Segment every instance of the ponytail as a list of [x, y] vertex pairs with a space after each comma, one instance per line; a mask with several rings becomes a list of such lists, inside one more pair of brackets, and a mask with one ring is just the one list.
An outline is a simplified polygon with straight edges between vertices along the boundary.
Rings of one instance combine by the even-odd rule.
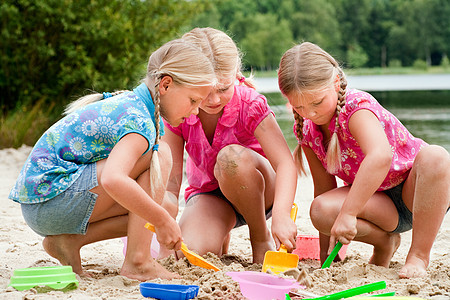
[[126, 92], [126, 90], [122, 90], [111, 93], [105, 92], [101, 94], [99, 93], [95, 93], [84, 96], [67, 105], [63, 113], [63, 115], [67, 115], [89, 104], [108, 98], [117, 95], [121, 93]]
[[250, 88], [255, 89], [256, 89], [253, 78], [253, 74], [251, 74], [249, 78], [247, 78], [240, 72], [242, 71], [238, 71], [236, 75], [237, 80], [239, 81], [239, 85], [244, 85]]

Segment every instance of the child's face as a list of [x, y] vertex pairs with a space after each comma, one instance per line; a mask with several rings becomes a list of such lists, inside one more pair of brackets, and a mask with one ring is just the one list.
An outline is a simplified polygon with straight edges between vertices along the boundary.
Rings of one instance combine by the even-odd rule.
[[179, 85], [172, 82], [166, 90], [160, 90], [160, 108], [161, 116], [171, 125], [175, 127], [183, 123], [186, 118], [193, 114], [197, 115], [199, 111], [199, 106], [208, 96], [212, 89], [212, 86], [194, 87], [188, 87]]
[[296, 112], [301, 116], [306, 119], [310, 120], [317, 125], [325, 125], [329, 124], [335, 113], [338, 99], [338, 95], [334, 87], [318, 92], [305, 93], [301, 95], [293, 94], [287, 97], [290, 103]]
[[204, 111], [209, 114], [216, 114], [220, 113], [225, 105], [230, 101], [233, 96], [234, 92], [234, 84], [235, 78], [231, 78], [233, 79], [221, 80], [216, 87], [212, 89], [207, 98], [201, 103], [200, 108]]

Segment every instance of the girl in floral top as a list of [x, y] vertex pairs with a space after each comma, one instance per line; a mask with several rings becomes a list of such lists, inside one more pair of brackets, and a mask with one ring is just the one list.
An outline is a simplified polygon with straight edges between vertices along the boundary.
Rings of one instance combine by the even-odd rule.
[[[347, 82], [343, 71], [332, 57], [317, 45], [306, 42], [289, 49], [282, 57], [278, 73], [280, 90], [292, 106], [295, 119], [294, 131], [299, 142], [294, 155], [300, 173], [305, 172], [302, 165], [302, 149], [307, 159], [313, 179], [315, 197], [310, 209], [311, 220], [320, 233], [321, 257], [322, 263], [337, 241], [347, 244], [353, 240], [372, 244], [374, 248], [370, 263], [387, 267], [400, 242], [400, 233], [413, 229], [412, 243], [405, 264], [398, 273], [401, 278], [420, 277], [425, 276], [429, 260], [431, 248], [450, 203], [450, 155], [443, 147], [427, 144], [420, 139], [413, 137], [397, 118], [384, 108], [368, 93], [356, 90], [347, 89]], [[337, 187], [336, 176], [344, 181], [344, 186]]]
[[150, 56], [146, 76], [141, 84], [132, 91], [88, 95], [72, 103], [66, 111], [66, 116], [46, 131], [36, 144], [27, 160], [9, 197], [20, 204], [25, 221], [35, 232], [44, 237], [43, 245], [48, 254], [56, 258], [64, 265], [71, 265], [75, 273], [84, 274], [81, 264], [80, 249], [87, 244], [117, 237], [128, 236], [128, 247], [120, 274], [125, 276], [143, 281], [156, 278], [173, 278], [178, 276], [166, 270], [150, 257], [151, 233], [143, 225], [148, 222], [154, 223], [159, 243], [171, 249], [180, 249], [182, 240], [179, 226], [166, 210], [160, 206], [162, 201], [172, 163], [169, 149], [166, 144], [158, 142], [164, 130], [160, 115], [176, 127], [192, 114], [198, 113], [199, 104], [207, 97], [216, 80], [214, 70], [208, 58], [196, 48], [181, 40], [175, 40], [165, 44]]

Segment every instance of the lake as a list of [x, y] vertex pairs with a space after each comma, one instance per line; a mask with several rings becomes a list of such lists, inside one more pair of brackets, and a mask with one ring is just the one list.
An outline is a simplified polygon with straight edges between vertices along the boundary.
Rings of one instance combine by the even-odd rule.
[[[430, 144], [437, 144], [442, 146], [450, 152], [450, 90], [448, 91], [408, 91], [401, 92], [397, 91], [389, 92], [373, 92], [371, 93], [381, 104], [395, 115], [407, 128], [414, 136], [421, 138]], [[292, 130], [293, 124], [293, 117], [292, 113], [288, 111], [285, 105], [280, 104], [281, 94], [277, 93], [267, 93], [266, 96], [271, 107], [275, 113], [277, 120], [290, 147], [293, 150], [297, 143]]]

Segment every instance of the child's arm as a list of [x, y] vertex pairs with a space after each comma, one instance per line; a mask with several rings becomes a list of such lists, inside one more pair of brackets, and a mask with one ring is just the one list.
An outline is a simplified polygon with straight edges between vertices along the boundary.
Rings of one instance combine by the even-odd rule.
[[[304, 146], [302, 148], [306, 156], [313, 180], [314, 186], [314, 198], [326, 192], [336, 188], [337, 184], [335, 176], [328, 173], [324, 167], [311, 148]], [[330, 242], [330, 237], [322, 233], [319, 233], [320, 251], [320, 260], [322, 264], [325, 261], [328, 255], [329, 244]]]
[[361, 211], [368, 200], [373, 195], [383, 182], [389, 171], [392, 159], [392, 151], [388, 140], [383, 128], [378, 119], [371, 111], [364, 109], [354, 112], [349, 121], [349, 130], [360, 146], [365, 156], [356, 175], [353, 183], [334, 224], [331, 231], [330, 249], [338, 239], [344, 244], [348, 244], [355, 236], [357, 232], [356, 227], [357, 216]]
[[165, 134], [162, 138], [162, 141], [166, 142], [169, 146], [171, 150], [172, 156], [173, 166], [170, 175], [166, 191], [162, 205], [171, 215], [174, 218], [176, 218], [178, 211], [178, 205], [179, 193], [181, 188], [183, 177], [183, 167], [184, 145], [185, 143], [183, 138], [169, 130], [167, 130]]
[[277, 248], [283, 243], [290, 252], [295, 246], [295, 240], [297, 233], [297, 228], [294, 222], [290, 218], [290, 213], [295, 196], [297, 181], [297, 174], [290, 150], [282, 133], [273, 115], [269, 114], [257, 127], [255, 131], [255, 135], [263, 150], [276, 173], [275, 189], [275, 193], [272, 214], [272, 232]]
[[[100, 180], [101, 184], [106, 192], [116, 201], [126, 209], [155, 225], [159, 239], [157, 240], [169, 249], [175, 248], [178, 251], [181, 247], [181, 231], [178, 225], [168, 212], [150, 197], [148, 193], [132, 178], [137, 174], [132, 174], [136, 164], [148, 147], [148, 141], [141, 135], [135, 133], [131, 133], [124, 136], [114, 147], [106, 161], [104, 167]], [[145, 154], [150, 156], [150, 153]]]

